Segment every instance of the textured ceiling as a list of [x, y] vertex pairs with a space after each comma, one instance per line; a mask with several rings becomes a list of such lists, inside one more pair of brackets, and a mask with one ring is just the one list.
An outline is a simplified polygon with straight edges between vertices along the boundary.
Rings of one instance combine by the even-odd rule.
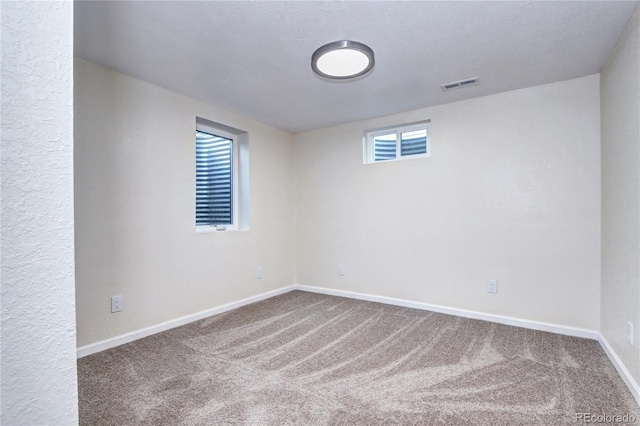
[[[459, 1], [387, 2], [251, 2], [217, 1], [213, 2], [75, 1], [75, 55], [146, 81], [292, 132], [297, 132], [598, 73], [606, 61], [638, 3], [634, 1], [507, 2]], [[319, 46], [341, 39], [350, 39], [368, 44], [376, 54], [376, 66], [368, 76], [350, 82], [328, 82], [314, 75], [310, 66], [311, 55]], [[440, 84], [479, 76], [479, 86], [442, 92]]]

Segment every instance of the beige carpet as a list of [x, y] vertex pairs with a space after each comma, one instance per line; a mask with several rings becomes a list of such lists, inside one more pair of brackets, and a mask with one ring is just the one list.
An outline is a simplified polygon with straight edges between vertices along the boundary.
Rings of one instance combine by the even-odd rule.
[[559, 335], [430, 312], [303, 292], [295, 291], [83, 358], [78, 361], [81, 425], [199, 425], [226, 424], [272, 425], [292, 424], [305, 425], [443, 424], [448, 425], [543, 425], [576, 424], [576, 414], [589, 413], [594, 421], [632, 415], [640, 425], [640, 409], [596, 341]]

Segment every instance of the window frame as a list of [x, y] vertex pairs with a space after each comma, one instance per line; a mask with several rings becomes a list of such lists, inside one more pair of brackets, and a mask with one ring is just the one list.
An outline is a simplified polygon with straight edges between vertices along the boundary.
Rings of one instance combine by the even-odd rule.
[[[196, 224], [196, 232], [207, 232], [236, 231], [240, 229], [239, 224], [239, 175], [239, 135], [222, 128], [224, 126], [217, 126], [198, 120], [196, 122], [196, 129], [194, 133], [194, 155], [195, 153], [195, 144], [197, 132], [205, 133], [231, 140], [232, 147], [231, 152], [231, 219], [232, 223], [228, 224], [212, 224], [200, 225]], [[195, 208], [198, 194], [194, 194], [194, 221], [195, 219]], [[198, 166], [194, 163], [196, 174]]]
[[[364, 131], [363, 142], [363, 164], [377, 164], [403, 160], [431, 157], [430, 129], [431, 119], [422, 121], [387, 127], [368, 130]], [[401, 135], [404, 133], [418, 130], [426, 130], [426, 153], [402, 155]], [[392, 133], [396, 133], [396, 157], [391, 159], [375, 161], [375, 148], [374, 139], [379, 136], [387, 135]]]

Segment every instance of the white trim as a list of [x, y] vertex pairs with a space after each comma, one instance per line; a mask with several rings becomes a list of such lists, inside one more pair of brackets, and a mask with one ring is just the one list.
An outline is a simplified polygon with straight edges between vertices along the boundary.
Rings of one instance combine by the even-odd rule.
[[640, 386], [634, 379], [631, 374], [620, 359], [605, 337], [599, 334], [598, 341], [610, 360], [625, 383], [635, 399], [640, 406]]
[[323, 294], [338, 296], [405, 307], [436, 312], [468, 318], [482, 320], [508, 325], [516, 326], [530, 329], [595, 340], [599, 340], [599, 333], [593, 330], [528, 320], [505, 316], [442, 306], [394, 298], [354, 292], [296, 284], [294, 289]]
[[172, 320], [153, 326], [131, 332], [115, 337], [77, 348], [77, 359], [124, 344], [167, 330], [199, 320], [214, 315], [222, 313], [253, 303], [267, 299], [294, 290], [296, 286], [289, 286], [271, 291], [203, 311]]
[[461, 309], [410, 301], [406, 300], [340, 290], [318, 287], [296, 284], [293, 289], [362, 300], [382, 303], [411, 308], [431, 311], [463, 317], [488, 321], [508, 325], [516, 326], [535, 330], [544, 331], [570, 336], [586, 338], [598, 341], [615, 368], [640, 406], [640, 386], [635, 380], [606, 339], [597, 331], [586, 329], [528, 320]]
[[214, 315], [218, 314], [295, 290], [306, 291], [316, 293], [350, 298], [442, 313], [468, 318], [481, 320], [571, 336], [597, 340], [636, 400], [640, 405], [640, 386], [634, 379], [608, 342], [598, 331], [516, 318], [430, 304], [388, 297], [313, 286], [294, 284], [214, 308], [149, 327], [88, 345], [77, 348], [77, 357], [79, 358], [99, 352], [186, 324]]

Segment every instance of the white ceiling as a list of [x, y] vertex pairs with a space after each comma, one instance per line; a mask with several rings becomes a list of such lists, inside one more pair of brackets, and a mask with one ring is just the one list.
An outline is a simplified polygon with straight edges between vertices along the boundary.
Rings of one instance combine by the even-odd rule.
[[[297, 132], [598, 73], [611, 53], [628, 20], [638, 5], [637, 1], [533, 1], [487, 2], [483, 1], [363, 2], [273, 2], [197, 1], [129, 2], [75, 1], [75, 49], [78, 56], [163, 87], [292, 132]], [[369, 75], [353, 82], [329, 82], [314, 75], [310, 66], [311, 54], [321, 45], [341, 39], [350, 39], [368, 44], [376, 54], [376, 66]], [[480, 85], [443, 93], [440, 84], [479, 76]]]

